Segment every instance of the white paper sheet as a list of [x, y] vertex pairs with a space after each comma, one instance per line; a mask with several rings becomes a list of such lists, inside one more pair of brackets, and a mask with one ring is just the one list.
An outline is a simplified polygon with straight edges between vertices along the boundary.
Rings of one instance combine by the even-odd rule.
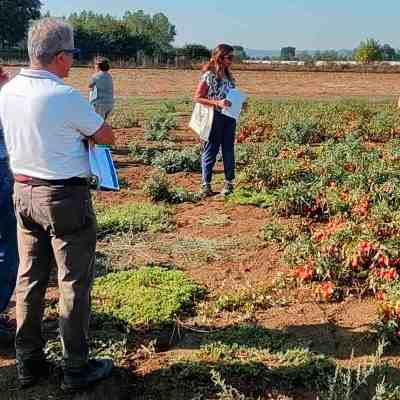
[[110, 149], [106, 147], [96, 145], [94, 146], [89, 146], [89, 158], [91, 171], [93, 175], [97, 176], [99, 183], [99, 189], [117, 190], [116, 191], [120, 189], [117, 175], [116, 171], [111, 155]]
[[247, 95], [237, 89], [231, 89], [228, 93], [226, 99], [232, 103], [231, 107], [227, 108], [224, 108], [222, 111], [223, 114], [235, 119], [236, 120], [238, 120], [243, 106], [247, 98]]

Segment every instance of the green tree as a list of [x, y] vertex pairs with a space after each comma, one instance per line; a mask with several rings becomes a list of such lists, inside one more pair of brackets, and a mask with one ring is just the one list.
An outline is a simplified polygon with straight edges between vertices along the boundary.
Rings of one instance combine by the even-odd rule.
[[292, 60], [295, 58], [296, 54], [296, 48], [294, 47], [289, 46], [287, 47], [283, 47], [281, 50], [281, 60]]
[[38, 19], [40, 16], [41, 0], [0, 0], [0, 47], [9, 47], [17, 45], [26, 35], [29, 26], [29, 22], [34, 19]]
[[304, 50], [305, 51], [301, 51], [297, 54], [297, 58], [300, 62], [301, 61], [309, 62], [313, 60], [313, 58], [308, 52]]
[[210, 58], [211, 54], [211, 52], [206, 46], [199, 44], [186, 44], [186, 45], [179, 49], [177, 49], [177, 54], [186, 56], [192, 60], [195, 60], [199, 61]]
[[234, 47], [233, 45], [234, 51], [234, 56], [236, 60], [241, 61], [247, 59], [248, 57], [243, 46], [239, 46], [235, 45]]
[[143, 12], [143, 10], [139, 10], [134, 12], [128, 10], [124, 15], [123, 20], [126, 24], [129, 30], [134, 34], [144, 37], [149, 44], [144, 50], [147, 54], [154, 54], [167, 53], [172, 50], [172, 43], [176, 35], [176, 30], [175, 26], [171, 24], [167, 16], [162, 13], [157, 13], [152, 16]]
[[168, 18], [163, 14], [159, 13], [152, 16], [144, 13], [140, 10], [135, 12], [127, 12], [123, 18], [119, 19], [109, 15], [97, 14], [90, 11], [83, 11], [79, 14], [75, 13], [71, 14], [68, 18], [69, 22], [74, 26], [77, 46], [81, 48], [83, 57], [87, 58], [99, 53], [106, 55], [111, 58], [131, 57], [135, 57], [139, 49], [148, 55], [169, 54], [174, 50], [171, 44], [175, 36], [175, 27], [169, 23]]
[[382, 55], [382, 59], [386, 61], [392, 61], [396, 59], [396, 52], [394, 48], [393, 48], [388, 44], [384, 44], [381, 48]]
[[333, 50], [326, 50], [324, 51], [317, 51], [314, 56], [315, 60], [318, 61], [337, 61], [341, 59], [337, 51]]
[[359, 46], [355, 51], [355, 59], [360, 62], [367, 63], [375, 61], [379, 61], [382, 60], [382, 50], [380, 45], [378, 41], [371, 38], [361, 42]]

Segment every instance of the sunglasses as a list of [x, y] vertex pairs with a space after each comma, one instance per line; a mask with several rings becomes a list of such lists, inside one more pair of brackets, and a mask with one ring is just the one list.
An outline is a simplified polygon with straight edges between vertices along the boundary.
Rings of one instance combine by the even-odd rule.
[[64, 53], [72, 55], [76, 55], [80, 53], [80, 49], [76, 48], [72, 48], [74, 49], [64, 49], [58, 50], [55, 54], [55, 56], [60, 55], [58, 54]]
[[231, 60], [235, 59], [234, 58], [234, 56], [232, 55], [227, 55], [223, 57], [226, 59]]

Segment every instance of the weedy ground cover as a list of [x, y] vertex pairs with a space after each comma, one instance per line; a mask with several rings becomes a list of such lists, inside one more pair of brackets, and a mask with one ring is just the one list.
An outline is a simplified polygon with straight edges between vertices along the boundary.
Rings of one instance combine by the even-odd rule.
[[179, 187], [174, 188], [172, 184], [168, 179], [165, 173], [159, 171], [155, 171], [147, 178], [143, 186], [143, 190], [145, 194], [149, 196], [152, 201], [163, 201], [163, 202], [175, 204], [187, 202], [195, 202], [201, 200], [201, 194], [196, 192], [190, 192], [183, 188]]
[[[257, 126], [263, 127], [263, 136], [258, 137], [262, 142], [252, 145], [251, 157], [247, 158], [242, 167], [240, 175], [241, 188], [228, 200], [235, 203], [269, 207], [276, 218], [269, 221], [263, 228], [264, 240], [279, 243], [283, 250], [283, 261], [293, 267], [293, 275], [303, 284], [311, 284], [315, 289], [315, 295], [321, 301], [332, 301], [341, 299], [349, 293], [372, 294], [381, 299], [387, 294], [391, 300], [384, 306], [383, 317], [387, 331], [400, 336], [400, 327], [398, 323], [396, 291], [391, 284], [398, 280], [400, 269], [400, 218], [399, 186], [400, 182], [399, 145], [398, 139], [399, 113], [394, 105], [358, 102], [314, 102], [272, 103], [253, 104]], [[243, 122], [243, 128], [254, 123], [254, 118]], [[252, 140], [252, 135], [246, 136], [241, 139]], [[372, 142], [386, 141], [384, 145]]]
[[156, 141], [163, 141], [172, 139], [171, 130], [177, 128], [176, 105], [172, 102], [166, 102], [161, 104], [159, 109], [152, 113], [150, 117], [146, 122], [146, 129], [144, 134], [145, 140]]
[[164, 231], [169, 230], [174, 226], [172, 209], [162, 205], [156, 205], [149, 203], [142, 202], [140, 203], [128, 203], [105, 208], [99, 210], [97, 215], [98, 229], [99, 236], [103, 236], [107, 234], [113, 234], [121, 232], [130, 233], [135, 233], [147, 231], [151, 232]]
[[249, 112], [242, 118], [238, 138], [238, 142], [249, 141], [262, 141], [273, 136], [280, 136], [285, 135], [285, 140], [299, 143], [310, 142], [316, 142], [328, 139], [342, 137], [351, 132], [358, 131], [365, 139], [381, 142], [398, 136], [400, 132], [400, 115], [395, 103], [381, 102], [371, 102], [364, 100], [343, 99], [331, 101], [295, 100], [289, 101], [269, 101], [261, 100], [252, 102]]
[[199, 145], [181, 149], [176, 149], [165, 146], [161, 148], [151, 148], [142, 146], [135, 144], [131, 144], [129, 147], [129, 155], [136, 161], [159, 168], [168, 173], [187, 172], [201, 172], [201, 149]]
[[93, 289], [94, 307], [96, 311], [115, 318], [131, 326], [145, 326], [171, 323], [174, 317], [181, 315], [183, 312], [191, 310], [195, 302], [203, 296], [204, 290], [194, 282], [187, 278], [183, 272], [174, 270], [168, 270], [157, 267], [148, 267], [133, 271], [127, 271], [109, 274], [95, 280]]
[[[234, 397], [222, 397], [229, 399], [255, 399], [264, 394], [266, 390], [277, 389], [281, 392], [285, 390], [302, 387], [311, 389], [320, 399], [340, 400], [357, 400], [365, 398], [376, 400], [390, 398], [391, 394], [398, 392], [398, 387], [387, 383], [391, 376], [382, 357], [384, 344], [380, 343], [376, 352], [365, 365], [354, 363], [350, 368], [337, 365], [328, 357], [311, 351], [302, 345], [292, 340], [288, 334], [249, 324], [239, 324], [204, 335], [200, 338], [199, 349], [189, 355], [184, 355], [171, 360], [169, 368], [165, 371], [171, 378], [170, 385], [172, 386], [182, 379], [186, 382], [196, 380], [199, 391], [210, 380], [215, 383], [216, 376], [230, 387], [221, 391]], [[172, 377], [173, 372], [178, 379], [174, 381]]]

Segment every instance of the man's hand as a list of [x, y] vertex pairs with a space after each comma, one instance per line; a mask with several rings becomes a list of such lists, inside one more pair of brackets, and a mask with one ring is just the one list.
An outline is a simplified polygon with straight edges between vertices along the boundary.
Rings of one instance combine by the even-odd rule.
[[115, 141], [114, 133], [113, 132], [111, 126], [106, 123], [104, 123], [100, 129], [89, 139], [89, 145], [92, 140], [95, 144], [102, 144], [113, 145]]

